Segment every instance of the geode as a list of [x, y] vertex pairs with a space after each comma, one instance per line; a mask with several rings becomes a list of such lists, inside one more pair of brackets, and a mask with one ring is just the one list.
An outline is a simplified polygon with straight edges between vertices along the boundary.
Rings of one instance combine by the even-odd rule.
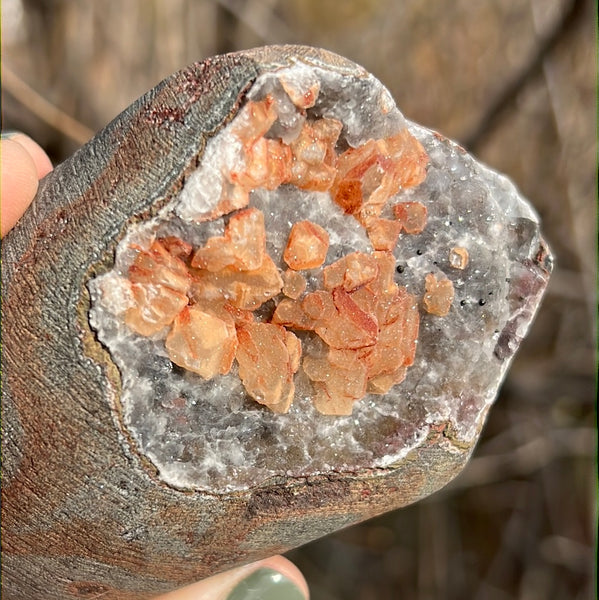
[[5, 481], [3, 491], [4, 582], [13, 597], [59, 597], [96, 593], [108, 598], [162, 591], [228, 567], [286, 549], [432, 493], [453, 478], [467, 461], [507, 368], [536, 311], [551, 271], [551, 256], [540, 235], [537, 215], [507, 179], [477, 162], [455, 143], [404, 118], [381, 83], [355, 64], [322, 50], [286, 45], [212, 58], [175, 74], [140, 99], [42, 182], [35, 203], [3, 243], [3, 384]]

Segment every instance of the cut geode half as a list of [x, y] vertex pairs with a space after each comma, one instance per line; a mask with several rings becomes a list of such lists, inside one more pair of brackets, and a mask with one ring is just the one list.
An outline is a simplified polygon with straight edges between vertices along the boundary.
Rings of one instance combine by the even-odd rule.
[[[106, 598], [126, 598], [126, 592], [157, 593], [223, 569], [276, 553], [431, 494], [456, 476], [468, 459], [511, 360], [532, 320], [550, 276], [552, 258], [540, 235], [537, 215], [507, 179], [477, 162], [455, 143], [404, 118], [381, 83], [357, 65], [325, 51], [297, 46], [264, 48], [210, 59], [173, 75], [135, 103], [43, 181], [31, 209], [3, 241], [3, 504], [4, 580], [15, 596], [63, 598], [91, 588]], [[25, 583], [30, 572], [42, 573], [43, 585]]]
[[[154, 217], [130, 225], [117, 245], [114, 267], [89, 282], [92, 301], [89, 321], [122, 373], [121, 409], [123, 421], [140, 451], [154, 463], [164, 481], [179, 488], [223, 492], [248, 489], [277, 477], [389, 467], [424, 442], [433, 427], [446, 422], [453, 433], [446, 446], [471, 445], [496, 394], [517, 339], [521, 338], [547, 280], [544, 272], [531, 270], [540, 248], [536, 215], [508, 181], [475, 161], [454, 143], [405, 120], [382, 85], [371, 75], [339, 72], [306, 60], [260, 75], [246, 92], [242, 106], [227, 126], [208, 142], [200, 165], [188, 174], [182, 188]], [[292, 299], [285, 296], [283, 274], [287, 268], [302, 276], [306, 287]]]

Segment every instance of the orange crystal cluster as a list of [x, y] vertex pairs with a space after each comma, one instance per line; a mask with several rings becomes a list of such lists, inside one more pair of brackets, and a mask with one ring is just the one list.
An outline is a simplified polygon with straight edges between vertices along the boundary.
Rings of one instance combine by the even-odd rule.
[[[232, 133], [240, 141], [242, 159], [239, 167], [222, 173], [224, 181], [220, 198], [212, 210], [197, 216], [198, 221], [210, 220], [248, 206], [250, 191], [257, 188], [273, 190], [284, 184], [292, 184], [300, 189], [310, 191], [326, 191], [330, 189], [337, 174], [335, 145], [342, 129], [342, 123], [335, 119], [324, 118], [313, 121], [306, 120], [296, 139], [288, 144], [277, 138], [264, 137], [275, 122], [278, 116], [274, 100], [270, 95], [263, 100], [248, 102], [240, 112], [232, 125]], [[304, 103], [297, 98], [301, 108], [305, 108]]]
[[[124, 317], [129, 328], [142, 336], [164, 335], [167, 354], [174, 363], [207, 379], [229, 372], [236, 360], [241, 380], [249, 396], [277, 412], [287, 412], [294, 397], [294, 375], [301, 366], [313, 384], [315, 408], [325, 414], [351, 414], [354, 402], [368, 393], [383, 394], [405, 378], [406, 370], [413, 362], [420, 319], [415, 298], [393, 281], [395, 262], [392, 252], [402, 229], [409, 233], [421, 232], [426, 222], [426, 207], [416, 202], [398, 204], [390, 211], [395, 218], [380, 217], [389, 199], [401, 189], [416, 185], [424, 179], [428, 157], [419, 142], [405, 130], [387, 139], [372, 140], [338, 154], [335, 148], [343, 125], [335, 119], [306, 120], [292, 142], [265, 136], [277, 118], [275, 103], [269, 95], [264, 100], [247, 103], [231, 126], [242, 147], [241, 166], [225, 173], [221, 196], [210, 211], [199, 216], [199, 221], [230, 215], [223, 235], [212, 237], [195, 250], [184, 241], [173, 237], [156, 239], [147, 250], [137, 247], [137, 255], [128, 272], [132, 303]], [[306, 220], [293, 224], [282, 258], [290, 268], [282, 274], [267, 251], [263, 212], [249, 206], [249, 193], [256, 188], [274, 189], [288, 183], [302, 190], [329, 192], [333, 200], [366, 228], [375, 252], [355, 252], [323, 267], [323, 288], [305, 294], [306, 279], [299, 271], [318, 268], [325, 264], [330, 238], [325, 228]], [[321, 342], [321, 350], [303, 357], [301, 341], [291, 330], [313, 333]], [[254, 311], [273, 298], [277, 306], [269, 320], [258, 320]], [[303, 114], [315, 99], [315, 94], [297, 95], [294, 101]]]
[[253, 310], [281, 292], [283, 281], [276, 266], [266, 251], [263, 213], [254, 208], [248, 208], [232, 215], [222, 236], [211, 238], [193, 254], [192, 247], [181, 240], [170, 238], [155, 240], [147, 251], [138, 247], [138, 254], [129, 270], [129, 279], [135, 304], [125, 315], [125, 321], [132, 330], [142, 335], [154, 335], [169, 326], [165, 341], [167, 353], [172, 362], [207, 379], [229, 372], [235, 359], [239, 365], [239, 374], [246, 389], [253, 398], [277, 412], [287, 412], [294, 395], [293, 376], [300, 366], [301, 346], [296, 336], [276, 323], [257, 323]]
[[324, 414], [351, 414], [354, 402], [368, 393], [383, 394], [406, 377], [406, 368], [413, 363], [419, 324], [419, 316], [415, 298], [394, 283], [395, 259], [389, 252], [376, 252], [369, 254], [355, 251], [324, 268], [324, 289], [306, 294], [302, 300], [283, 299], [278, 305], [271, 321], [292, 329], [314, 331], [325, 344], [326, 352], [318, 356], [309, 355], [304, 358], [303, 369], [314, 385], [315, 393], [313, 400], [317, 409]]
[[[366, 229], [375, 250], [392, 251], [403, 227], [407, 233], [416, 233], [409, 230], [409, 222], [394, 208], [396, 219], [388, 219], [381, 216], [389, 198], [400, 190], [418, 185], [425, 179], [428, 158], [422, 146], [405, 128], [396, 135], [386, 139], [370, 140], [358, 147], [349, 149], [339, 156], [337, 167], [337, 175], [331, 191], [333, 200], [348, 214], [352, 214]], [[420, 206], [423, 213], [423, 227], [426, 221], [426, 208], [420, 203], [408, 203]]]
[[[243, 167], [222, 174], [225, 180], [219, 201], [212, 210], [198, 217], [198, 220], [210, 220], [248, 206], [250, 191], [256, 188], [275, 189], [283, 184], [291, 184], [302, 190], [311, 191], [330, 192], [332, 198], [346, 213], [354, 216], [366, 229], [375, 250], [392, 251], [403, 228], [407, 233], [420, 233], [426, 222], [426, 208], [419, 202], [404, 203], [394, 207], [395, 219], [381, 217], [388, 200], [400, 190], [419, 185], [425, 179], [428, 157], [420, 142], [405, 129], [386, 139], [370, 140], [359, 146], [337, 154], [335, 147], [342, 129], [342, 123], [335, 119], [327, 118], [305, 121], [296, 139], [287, 144], [280, 139], [264, 137], [277, 119], [276, 104], [270, 95], [262, 100], [248, 102], [233, 124], [233, 133], [241, 142]], [[304, 95], [295, 98], [297, 108], [303, 110], [312, 104], [306, 104]]]

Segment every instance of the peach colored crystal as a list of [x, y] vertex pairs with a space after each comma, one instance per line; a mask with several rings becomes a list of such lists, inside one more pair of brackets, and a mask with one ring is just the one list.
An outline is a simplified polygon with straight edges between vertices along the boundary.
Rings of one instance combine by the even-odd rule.
[[264, 184], [272, 190], [282, 182], [282, 178], [288, 176], [287, 171], [291, 157], [290, 151], [277, 140], [267, 140], [263, 137], [275, 121], [277, 116], [272, 97], [268, 96], [259, 102], [250, 101], [241, 109], [232, 125], [232, 133], [241, 141], [241, 160], [243, 168], [223, 173], [222, 188], [218, 202], [212, 209], [195, 217], [198, 222], [212, 220], [249, 205], [249, 191]]
[[210, 379], [216, 375], [228, 373], [233, 363], [237, 346], [237, 338], [234, 326], [212, 314], [204, 311], [198, 306], [192, 306], [184, 309], [176, 318], [172, 328], [166, 339], [165, 345], [170, 359], [176, 364], [184, 368], [199, 374], [206, 379]]
[[263, 137], [277, 118], [273, 99], [268, 95], [264, 100], [257, 102], [249, 102], [242, 110], [235, 122], [233, 128], [233, 133], [241, 140], [243, 148], [244, 170], [233, 170], [229, 176], [232, 183], [247, 192], [258, 187], [263, 187], [267, 189], [275, 189], [282, 183], [288, 180], [290, 175], [289, 171], [292, 157], [291, 149], [279, 139], [272, 139]]
[[170, 254], [160, 240], [156, 240], [151, 244], [150, 248], [146, 251], [138, 247], [133, 248], [139, 252], [129, 269], [129, 279], [133, 283], [161, 285], [186, 294], [190, 284], [190, 277], [185, 263], [179, 258]]
[[451, 267], [458, 269], [465, 269], [468, 264], [469, 260], [469, 254], [466, 248], [460, 247], [452, 247], [449, 253], [449, 263]]
[[282, 76], [280, 80], [283, 88], [294, 104], [301, 109], [305, 109], [314, 106], [320, 90], [320, 83], [316, 80], [306, 89], [296, 85], [295, 82]]
[[239, 366], [239, 374], [245, 388], [250, 396], [260, 403], [266, 405], [275, 412], [284, 413], [288, 411], [292, 401], [294, 392], [294, 386], [293, 377], [299, 366], [301, 347], [299, 341], [296, 336], [282, 327], [271, 323], [256, 323], [241, 326], [237, 329], [239, 343], [236, 356]]
[[125, 322], [132, 330], [141, 335], [152, 336], [171, 324], [180, 311], [188, 304], [188, 296], [162, 285], [146, 284], [132, 284], [131, 289], [135, 304], [125, 312]]
[[[129, 270], [129, 277], [134, 304], [125, 312], [125, 322], [132, 330], [141, 335], [149, 336], [154, 335], [173, 322], [178, 313], [187, 305], [188, 301], [187, 293], [190, 288], [191, 280], [185, 263], [176, 256], [171, 255], [161, 241], [154, 241], [147, 251], [138, 247], [138, 254]], [[179, 249], [187, 250], [183, 241]], [[172, 243], [166, 242], [167, 247], [175, 248]]]
[[211, 237], [202, 248], [197, 250], [190, 264], [194, 267], [215, 272], [230, 266], [238, 270], [248, 271], [259, 269], [264, 259], [266, 239], [264, 225], [264, 216], [262, 212], [254, 208], [249, 208], [238, 212], [231, 217], [225, 229], [224, 237]]
[[332, 295], [326, 291], [322, 290], [318, 290], [307, 295], [303, 300], [301, 304], [301, 308], [311, 319], [327, 321], [335, 317], [336, 310]]
[[240, 139], [245, 148], [251, 147], [256, 141], [264, 136], [274, 123], [277, 118], [277, 114], [272, 96], [268, 95], [262, 100], [258, 101], [249, 101], [245, 105], [239, 112], [232, 126], [233, 133]]
[[324, 268], [324, 287], [329, 290], [339, 287], [343, 287], [347, 291], [351, 291], [370, 282], [375, 279], [378, 273], [379, 269], [377, 261], [373, 255], [369, 255], [361, 252], [356, 252], [349, 254], [328, 266]]
[[298, 272], [292, 269], [287, 269], [283, 274], [283, 280], [284, 284], [282, 290], [283, 294], [292, 299], [296, 299], [305, 291], [307, 283], [305, 278]]
[[401, 224], [402, 228], [409, 234], [418, 234], [422, 232], [426, 226], [427, 216], [427, 211], [426, 206], [419, 202], [403, 202], [393, 207], [394, 213], [396, 217]]
[[283, 287], [283, 281], [278, 269], [268, 254], [265, 254], [261, 267], [255, 270], [241, 271], [233, 267], [227, 267], [219, 271], [213, 272], [203, 269], [191, 269], [193, 279], [190, 295], [196, 302], [211, 301], [221, 299], [226, 300], [237, 308], [247, 310], [254, 310], [270, 299], [278, 295]]
[[271, 190], [275, 189], [290, 178], [290, 169], [292, 157], [291, 149], [280, 140], [260, 138], [246, 149], [246, 159], [245, 170], [231, 172], [231, 182], [238, 184], [247, 191], [260, 187]]
[[331, 295], [336, 311], [328, 320], [321, 319], [315, 328], [315, 332], [332, 348], [343, 349], [353, 349], [371, 346], [376, 343], [378, 335], [378, 324], [371, 314], [362, 309], [342, 287], [334, 289]]
[[393, 251], [397, 243], [402, 226], [400, 221], [381, 218], [374, 218], [367, 224], [367, 233], [374, 249], [380, 251]]
[[192, 245], [174, 236], [169, 236], [157, 240], [172, 257], [184, 259], [189, 257], [193, 249]]
[[283, 254], [284, 261], [293, 269], [298, 270], [315, 268], [322, 265], [325, 260], [329, 245], [329, 236], [325, 229], [318, 225], [309, 221], [303, 221], [293, 224], [286, 247]]
[[315, 320], [308, 315], [303, 309], [301, 303], [297, 301], [288, 299], [283, 299], [278, 304], [272, 318], [272, 323], [298, 330], [313, 330], [315, 326]]
[[423, 297], [423, 304], [426, 311], [437, 316], [446, 316], [449, 312], [452, 303], [454, 298], [454, 290], [453, 283], [448, 279], [444, 279], [438, 280], [434, 274], [430, 273], [425, 276], [425, 293]]
[[367, 377], [367, 367], [359, 358], [356, 353], [349, 351], [331, 350], [324, 359], [311, 356], [306, 356], [303, 362], [304, 371], [314, 383], [315, 393], [313, 400], [316, 409], [324, 415], [351, 415], [355, 401], [361, 398], [366, 394]]
[[287, 182], [293, 184], [301, 189], [315, 191], [326, 191], [331, 187], [335, 178], [337, 157], [335, 151], [335, 146], [343, 125], [337, 120], [324, 118], [317, 121], [305, 123], [297, 139], [291, 143], [291, 151], [293, 155], [290, 176]]

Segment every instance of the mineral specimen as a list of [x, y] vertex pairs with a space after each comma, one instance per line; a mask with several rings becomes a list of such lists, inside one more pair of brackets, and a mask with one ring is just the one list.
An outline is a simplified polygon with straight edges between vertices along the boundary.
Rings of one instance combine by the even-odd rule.
[[383, 85], [356, 64], [319, 49], [284, 46], [214, 57], [173, 75], [133, 105], [41, 183], [38, 198], [2, 244], [3, 312], [3, 579], [14, 597], [45, 598], [96, 596], [108, 599], [148, 596], [223, 569], [281, 551], [430, 494], [451, 480], [467, 461], [508, 366], [533, 317], [549, 277], [552, 259], [540, 235], [537, 216], [509, 181], [477, 162], [456, 144], [403, 118]]
[[[369, 77], [355, 89], [363, 105], [381, 106], [380, 113], [349, 110], [342, 97], [348, 84], [343, 75], [300, 63], [258, 77], [236, 117], [207, 147], [204, 161], [189, 177], [181, 193], [153, 219], [132, 227], [119, 245], [114, 270], [92, 282], [92, 323], [127, 377], [122, 400], [127, 424], [170, 481], [184, 486], [232, 489], [243, 488], [250, 480], [283, 471], [305, 473], [335, 461], [322, 435], [319, 413], [338, 417], [328, 425], [348, 440], [343, 449], [344, 463], [353, 467], [373, 452], [371, 463], [381, 465], [395, 461], [393, 445], [381, 444], [378, 422], [389, 418], [401, 421], [406, 410], [415, 411], [426, 421], [448, 416], [464, 439], [473, 434], [476, 418], [466, 427], [460, 415], [459, 382], [468, 380], [478, 415], [483, 415], [503, 367], [494, 364], [493, 351], [509, 318], [510, 279], [514, 255], [507, 242], [516, 219], [536, 219], [504, 180], [474, 162], [460, 148], [404, 120], [377, 81]], [[169, 424], [161, 436], [144, 434], [152, 419], [169, 420], [168, 412], [152, 406], [173, 394], [187, 398], [193, 407], [184, 425]], [[278, 444], [303, 436], [295, 461], [283, 465], [261, 440], [250, 432], [265, 426], [277, 432]], [[161, 446], [169, 445], [169, 457], [191, 453], [185, 441], [200, 420], [204, 434], [186, 462], [173, 470]], [[131, 286], [126, 305], [111, 306], [101, 292], [109, 283]], [[231, 444], [216, 468], [205, 463], [225, 436]], [[493, 292], [484, 310], [476, 303], [453, 302]], [[422, 438], [423, 428], [412, 441], [396, 445], [403, 452]], [[159, 378], [169, 381], [167, 388], [151, 384]], [[243, 414], [244, 435], [235, 435]], [[146, 357], [132, 365], [131, 353]], [[341, 417], [354, 414], [358, 425]], [[269, 416], [268, 409], [289, 416]], [[252, 408], [252, 400], [266, 408]]]

